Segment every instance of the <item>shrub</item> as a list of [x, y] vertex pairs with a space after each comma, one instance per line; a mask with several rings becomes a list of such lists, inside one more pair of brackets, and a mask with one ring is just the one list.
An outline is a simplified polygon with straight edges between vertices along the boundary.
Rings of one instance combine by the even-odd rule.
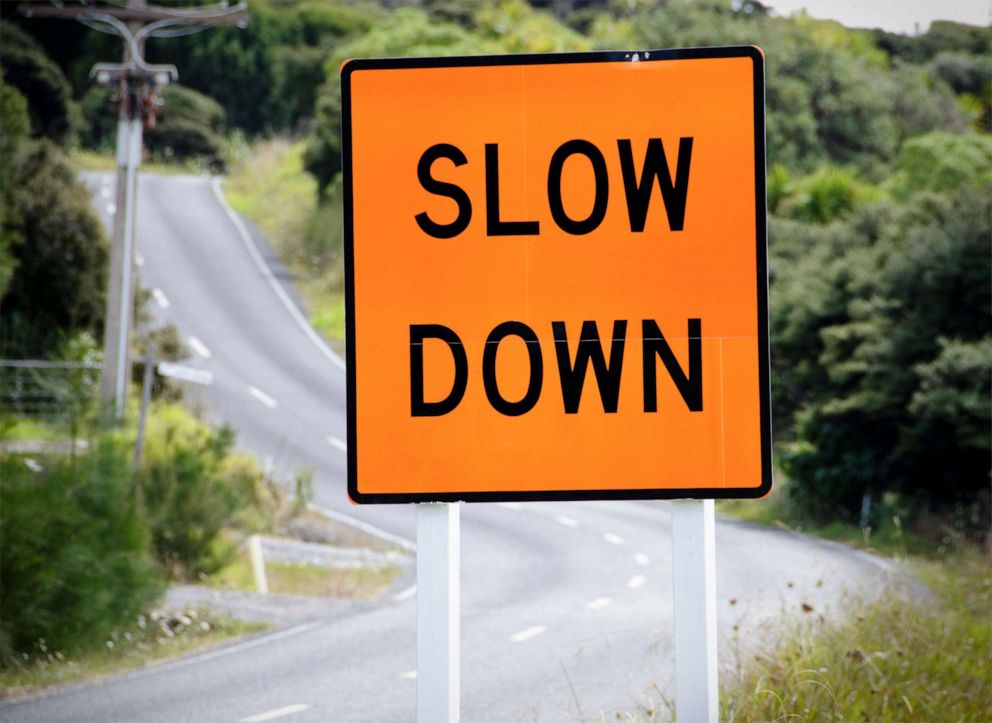
[[253, 461], [231, 453], [235, 433], [228, 427], [214, 429], [192, 417], [180, 407], [173, 405], [159, 405], [148, 422], [142, 465], [136, 475], [145, 505], [155, 554], [174, 578], [183, 579], [215, 571], [225, 564], [231, 551], [223, 548], [220, 537], [223, 528], [238, 517], [257, 526], [263, 524], [270, 500], [260, 472]]
[[41, 473], [30, 470], [18, 456], [0, 459], [0, 623], [0, 654], [4, 658], [37, 647], [54, 651], [65, 651], [101, 642], [119, 625], [131, 621], [161, 593], [163, 579], [149, 552], [149, 535], [139, 515], [131, 486], [127, 445], [107, 437], [81, 457], [47, 460]]

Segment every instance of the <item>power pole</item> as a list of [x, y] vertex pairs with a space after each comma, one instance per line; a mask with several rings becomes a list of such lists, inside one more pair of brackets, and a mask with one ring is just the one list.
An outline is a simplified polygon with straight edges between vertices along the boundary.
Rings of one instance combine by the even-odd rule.
[[90, 74], [99, 83], [115, 86], [118, 106], [118, 125], [116, 147], [117, 179], [104, 338], [104, 354], [101, 395], [105, 409], [117, 419], [124, 417], [130, 367], [129, 361], [134, 303], [134, 255], [138, 170], [141, 162], [143, 129], [154, 127], [159, 104], [158, 89], [177, 79], [178, 72], [174, 65], [151, 65], [144, 60], [144, 43], [148, 37], [176, 37], [223, 23], [234, 23], [243, 28], [247, 22], [244, 2], [230, 7], [225, 1], [217, 5], [186, 8], [168, 8], [149, 5], [146, 0], [129, 0], [126, 7], [106, 5], [85, 1], [72, 6], [55, 0], [51, 3], [23, 2], [18, 8], [25, 16], [75, 19], [94, 29], [118, 35], [125, 43], [122, 63], [97, 63]]

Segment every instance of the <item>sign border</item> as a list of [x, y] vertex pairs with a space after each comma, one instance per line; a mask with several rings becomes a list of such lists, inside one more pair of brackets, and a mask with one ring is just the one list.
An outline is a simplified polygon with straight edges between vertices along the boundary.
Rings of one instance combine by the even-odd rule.
[[[354, 59], [346, 61], [341, 70], [341, 138], [344, 226], [347, 423], [347, 484], [349, 497], [355, 504], [388, 504], [392, 503], [616, 500], [715, 499], [750, 499], [763, 497], [771, 491], [773, 481], [771, 444], [770, 357], [768, 329], [768, 294], [764, 53], [756, 46], [716, 46], [710, 47], [637, 51], [606, 51], [536, 54]], [[357, 439], [355, 307], [353, 253], [354, 247], [351, 110], [351, 74], [364, 70], [563, 64], [606, 62], [631, 62], [635, 54], [639, 62], [746, 57], [752, 59], [754, 98], [755, 193], [758, 313], [761, 473], [761, 485], [754, 488], [722, 488], [523, 491], [518, 490], [452, 493], [363, 493], [358, 491]]]

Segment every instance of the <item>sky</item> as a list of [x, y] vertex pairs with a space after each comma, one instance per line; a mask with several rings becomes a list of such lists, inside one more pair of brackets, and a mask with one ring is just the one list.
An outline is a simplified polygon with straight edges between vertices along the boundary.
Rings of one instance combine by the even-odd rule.
[[989, 25], [992, 1], [988, 0], [764, 0], [764, 4], [775, 9], [778, 14], [787, 16], [804, 8], [812, 18], [836, 20], [849, 27], [862, 28], [881, 28], [888, 31], [909, 34], [926, 31], [933, 20], [949, 20], [977, 25]]

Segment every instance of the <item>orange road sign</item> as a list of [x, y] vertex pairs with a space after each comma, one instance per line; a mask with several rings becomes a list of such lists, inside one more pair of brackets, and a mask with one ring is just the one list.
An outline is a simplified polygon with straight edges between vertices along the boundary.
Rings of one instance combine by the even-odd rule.
[[772, 487], [768, 364], [763, 55], [754, 46], [660, 51], [348, 61], [342, 71], [347, 348], [349, 496], [357, 503], [562, 499], [759, 497]]

